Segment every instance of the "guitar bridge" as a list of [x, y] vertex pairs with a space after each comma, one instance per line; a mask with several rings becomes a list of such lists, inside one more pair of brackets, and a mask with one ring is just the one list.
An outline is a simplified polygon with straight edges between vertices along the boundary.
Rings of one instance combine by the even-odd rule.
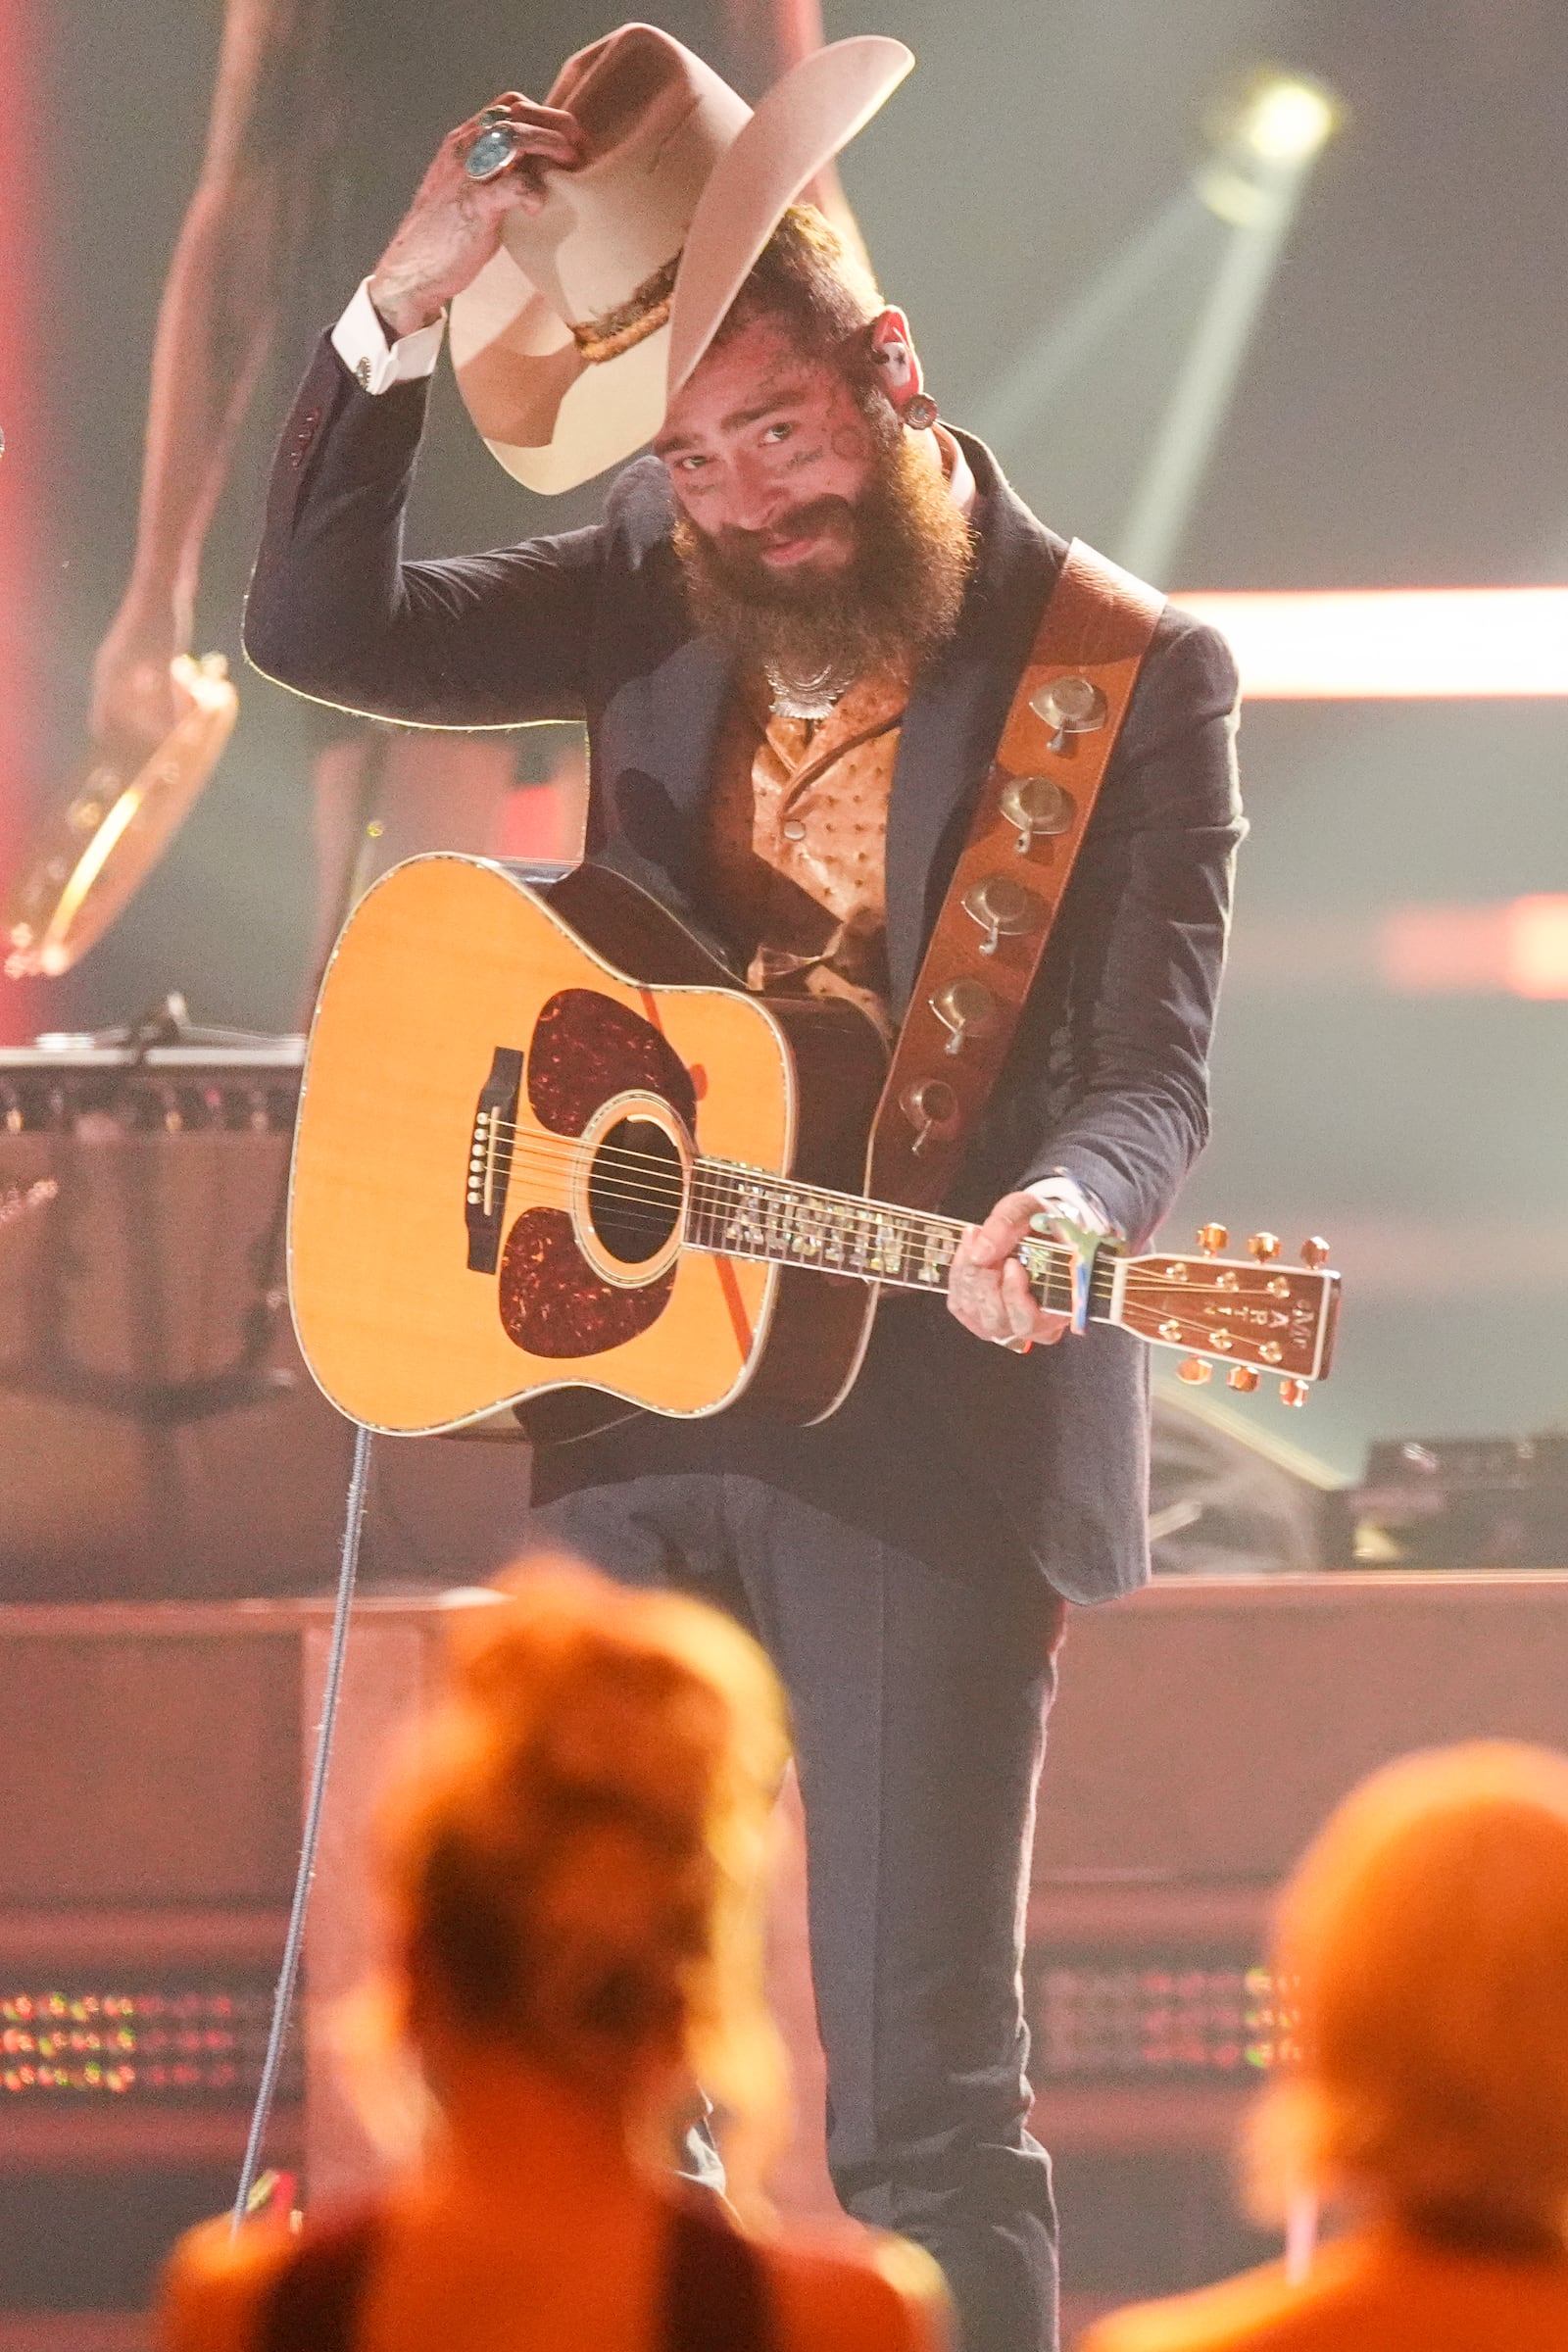
[[497, 1048], [494, 1053], [491, 1071], [476, 1103], [466, 1176], [465, 1216], [467, 1233], [467, 1269], [493, 1275], [498, 1269], [524, 1059], [521, 1050]]

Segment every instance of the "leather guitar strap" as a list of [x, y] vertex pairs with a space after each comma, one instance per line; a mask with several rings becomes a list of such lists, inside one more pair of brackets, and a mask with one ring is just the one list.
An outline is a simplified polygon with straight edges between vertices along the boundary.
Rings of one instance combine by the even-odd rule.
[[994, 1086], [1044, 956], [1164, 600], [1157, 592], [1075, 539], [1051, 594], [914, 987], [872, 1127], [867, 1175], [869, 1197], [912, 1207], [933, 1208], [944, 1199]]

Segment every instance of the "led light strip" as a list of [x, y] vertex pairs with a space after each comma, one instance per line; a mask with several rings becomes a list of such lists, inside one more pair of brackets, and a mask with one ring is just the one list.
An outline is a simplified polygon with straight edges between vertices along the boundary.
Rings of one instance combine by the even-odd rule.
[[1223, 631], [1237, 656], [1245, 697], [1251, 700], [1503, 699], [1568, 696], [1568, 587], [1283, 592], [1176, 592], [1172, 601]]

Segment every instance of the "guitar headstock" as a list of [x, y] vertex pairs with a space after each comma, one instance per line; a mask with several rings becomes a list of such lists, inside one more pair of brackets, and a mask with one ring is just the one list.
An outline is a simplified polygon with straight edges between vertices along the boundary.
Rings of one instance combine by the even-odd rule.
[[1302, 1246], [1300, 1266], [1282, 1265], [1277, 1237], [1262, 1232], [1250, 1238], [1248, 1258], [1221, 1257], [1229, 1238], [1223, 1226], [1204, 1226], [1198, 1232], [1199, 1255], [1160, 1251], [1124, 1259], [1117, 1268], [1109, 1317], [1150, 1344], [1177, 1349], [1184, 1358], [1177, 1375], [1195, 1384], [1210, 1380], [1216, 1367], [1226, 1370], [1228, 1387], [1247, 1394], [1257, 1389], [1265, 1372], [1279, 1376], [1283, 1402], [1303, 1405], [1310, 1385], [1329, 1374], [1339, 1305], [1340, 1276], [1327, 1268], [1328, 1245], [1315, 1237]]

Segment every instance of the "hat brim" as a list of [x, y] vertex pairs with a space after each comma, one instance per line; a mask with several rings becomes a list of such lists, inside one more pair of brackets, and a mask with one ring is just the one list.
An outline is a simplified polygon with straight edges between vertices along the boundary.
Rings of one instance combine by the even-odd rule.
[[830, 44], [800, 61], [768, 91], [719, 161], [702, 193], [687, 240], [670, 309], [669, 398], [688, 381], [787, 209], [875, 114], [915, 65], [913, 54], [902, 41], [868, 34]]
[[564, 323], [542, 318], [535, 289], [504, 246], [453, 310], [453, 355], [462, 387], [493, 456], [520, 484], [548, 495], [569, 490], [634, 454], [659, 432], [671, 395], [689, 379], [787, 208], [876, 113], [914, 66], [913, 53], [898, 40], [869, 34], [833, 43], [801, 60], [772, 86], [716, 164], [698, 200], [683, 247], [667, 323], [612, 359], [591, 365], [581, 360]]

